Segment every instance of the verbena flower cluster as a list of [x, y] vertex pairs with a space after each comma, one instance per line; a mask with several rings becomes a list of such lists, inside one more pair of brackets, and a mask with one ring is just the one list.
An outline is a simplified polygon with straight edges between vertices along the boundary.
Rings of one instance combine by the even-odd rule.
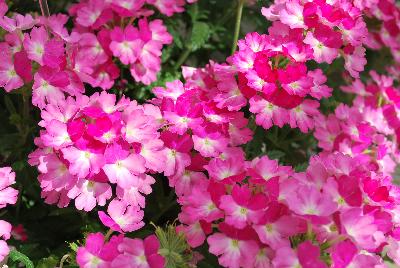
[[[166, 267], [168, 253], [163, 252], [156, 236], [150, 235], [143, 239], [128, 237], [124, 234], [144, 227], [145, 196], [151, 193], [155, 174], [162, 173], [176, 193], [181, 210], [177, 232], [184, 235], [192, 250], [206, 243], [210, 253], [218, 257], [219, 264], [224, 267], [302, 267], [306, 268], [341, 267], [386, 267], [384, 260], [391, 260], [400, 266], [400, 188], [394, 182], [394, 173], [400, 161], [399, 147], [400, 135], [400, 65], [389, 66], [383, 75], [371, 70], [368, 81], [359, 77], [366, 64], [365, 49], [378, 50], [387, 46], [396, 62], [400, 61], [400, 9], [393, 0], [278, 0], [260, 11], [272, 24], [267, 34], [249, 33], [238, 44], [238, 50], [223, 63], [211, 62], [203, 68], [182, 67], [183, 81], [177, 80], [153, 89], [154, 98], [143, 104], [105, 91], [113, 87], [120, 74], [119, 64], [128, 66], [134, 80], [148, 85], [155, 81], [161, 65], [162, 46], [172, 43], [172, 38], [161, 20], [152, 18], [153, 11], [146, 7], [151, 4], [167, 17], [184, 10], [185, 0], [138, 1], [116, 0], [87, 0], [71, 6], [69, 12], [74, 24], [71, 32], [65, 28], [69, 16], [60, 14], [44, 17], [15, 14], [12, 18], [5, 16], [8, 7], [2, 1], [0, 5], [0, 26], [8, 32], [0, 46], [0, 85], [8, 92], [32, 83], [32, 103], [41, 111], [40, 136], [35, 139], [37, 149], [29, 155], [29, 163], [38, 168], [41, 194], [46, 203], [66, 207], [73, 200], [77, 209], [87, 211], [99, 208], [98, 216], [103, 225], [120, 234], [109, 237], [99, 233], [89, 234], [77, 251], [77, 263], [82, 267]], [[254, 138], [253, 123], [268, 131], [272, 126], [297, 128], [304, 133], [313, 132], [321, 152], [311, 157], [307, 169], [301, 173], [264, 155], [246, 160], [246, 144]], [[355, 96], [351, 105], [339, 104], [331, 114], [324, 114], [319, 109], [321, 99], [331, 97], [333, 90], [327, 84], [326, 66], [335, 61], [343, 64], [343, 76], [348, 83], [340, 89]], [[17, 192], [8, 186], [14, 182], [14, 174], [7, 168], [0, 170], [2, 205], [15, 203]], [[5, 240], [10, 237], [10, 225], [3, 222], [0, 229]], [[104, 90], [85, 96], [85, 84]], [[0, 255], [5, 256], [8, 252], [4, 241], [0, 241]], [[376, 27], [367, 27], [372, 20]]]

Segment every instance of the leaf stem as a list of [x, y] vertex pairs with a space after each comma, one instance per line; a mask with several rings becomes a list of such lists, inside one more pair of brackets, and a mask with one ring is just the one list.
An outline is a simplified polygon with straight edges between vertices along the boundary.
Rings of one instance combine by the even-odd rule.
[[234, 54], [235, 50], [236, 52], [237, 42], [239, 37], [241, 21], [242, 13], [244, 2], [246, 0], [237, 0], [238, 2], [236, 17], [235, 29], [234, 34], [234, 38], [233, 38], [231, 54]]
[[60, 263], [59, 268], [63, 268], [64, 263], [70, 256], [71, 255], [67, 254], [65, 255], [61, 258], [61, 259]]
[[109, 229], [104, 238], [105, 241], [108, 241], [110, 237], [114, 231], [111, 229]]
[[48, 5], [47, 0], [39, 0], [39, 3], [42, 14], [45, 17], [49, 17], [50, 15], [49, 9]]
[[180, 56], [177, 61], [174, 67], [175, 70], [177, 70], [186, 60], [192, 51], [192, 49], [190, 45], [186, 48], [186, 49]]

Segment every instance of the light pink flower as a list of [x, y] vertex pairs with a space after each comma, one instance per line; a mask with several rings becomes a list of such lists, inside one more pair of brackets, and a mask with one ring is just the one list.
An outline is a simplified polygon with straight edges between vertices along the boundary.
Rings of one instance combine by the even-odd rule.
[[122, 232], [131, 232], [139, 229], [144, 226], [144, 222], [142, 221], [144, 216], [144, 212], [138, 207], [132, 206], [128, 204], [121, 200], [113, 199], [108, 206], [107, 213], [111, 216], [109, 216], [102, 211], [99, 211], [98, 214], [101, 221], [104, 225], [110, 228], [115, 231]]

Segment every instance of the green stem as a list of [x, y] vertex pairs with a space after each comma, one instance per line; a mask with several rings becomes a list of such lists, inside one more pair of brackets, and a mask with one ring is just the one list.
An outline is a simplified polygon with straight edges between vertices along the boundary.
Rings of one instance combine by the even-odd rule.
[[313, 237], [313, 231], [311, 222], [307, 221], [307, 231], [306, 236], [307, 240], [308, 240], [312, 241]]
[[188, 46], [185, 51], [181, 54], [176, 63], [174, 67], [175, 70], [177, 70], [186, 60], [192, 51], [191, 46]]
[[242, 13], [244, 2], [246, 0], [238, 0], [238, 4], [236, 16], [235, 30], [234, 34], [234, 38], [233, 40], [231, 54], [234, 54], [235, 50], [236, 52], [237, 42], [239, 37], [241, 21]]
[[64, 263], [70, 256], [71, 255], [67, 254], [65, 255], [61, 258], [61, 259], [60, 263], [59, 268], [63, 268]]
[[109, 229], [105, 236], [104, 240], [107, 241], [108, 241], [110, 237], [114, 231], [111, 229]]
[[338, 236], [333, 239], [326, 242], [321, 245], [321, 250], [325, 250], [342, 241], [346, 240], [346, 236], [340, 235]]
[[50, 15], [49, 8], [47, 2], [47, 0], [39, 0], [39, 3], [42, 14], [45, 17], [49, 17]]

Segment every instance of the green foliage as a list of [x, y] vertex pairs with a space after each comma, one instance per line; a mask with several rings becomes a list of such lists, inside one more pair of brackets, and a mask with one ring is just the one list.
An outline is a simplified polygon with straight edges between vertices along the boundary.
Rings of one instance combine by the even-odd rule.
[[210, 36], [210, 28], [208, 24], [204, 22], [199, 21], [195, 21], [195, 22], [192, 29], [192, 33], [190, 41], [190, 46], [193, 52], [194, 51], [198, 49], [199, 49], [204, 46], [204, 45], [208, 40]]
[[34, 266], [32, 262], [27, 256], [20, 252], [16, 250], [11, 250], [9, 254], [9, 257], [11, 261], [18, 263], [22, 263], [27, 268], [34, 268]]
[[191, 252], [190, 247], [187, 243], [183, 233], [176, 233], [176, 225], [167, 225], [164, 229], [160, 227], [156, 227], [155, 233], [159, 240], [160, 246], [159, 253], [166, 258], [166, 268], [184, 268], [189, 267], [188, 262], [189, 264], [193, 256], [192, 256]]

